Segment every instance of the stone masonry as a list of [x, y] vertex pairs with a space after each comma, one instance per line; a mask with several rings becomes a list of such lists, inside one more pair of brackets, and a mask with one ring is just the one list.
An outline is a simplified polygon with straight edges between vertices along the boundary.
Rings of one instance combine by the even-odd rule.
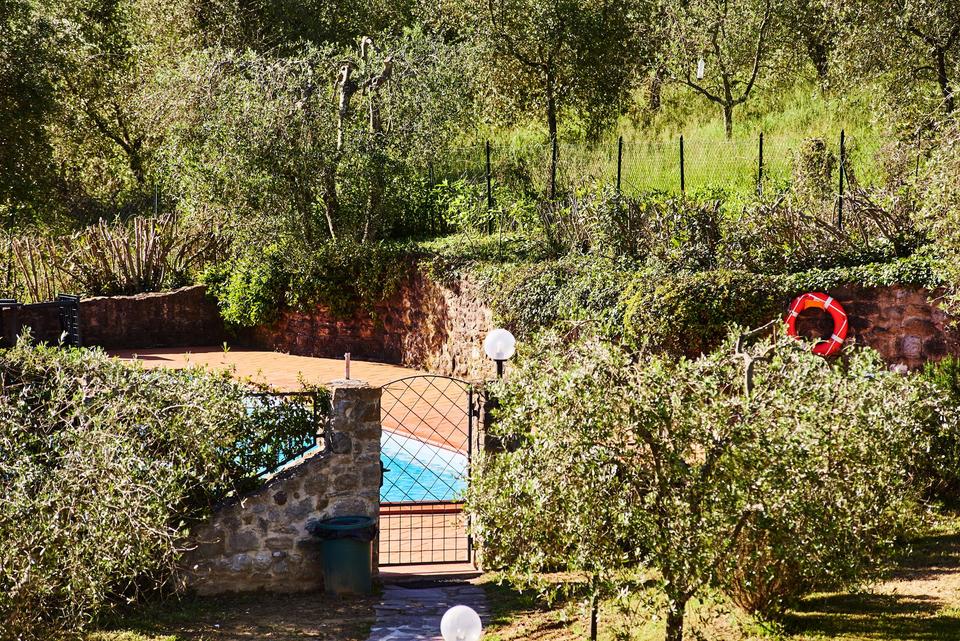
[[[319, 451], [275, 475], [257, 490], [219, 506], [210, 520], [196, 529], [191, 538], [193, 549], [184, 559], [185, 580], [201, 595], [262, 589], [279, 592], [298, 592], [323, 588], [319, 542], [307, 532], [306, 526], [311, 520], [350, 515], [378, 517], [381, 474], [380, 461], [380, 390], [361, 381], [332, 381], [332, 413]], [[374, 568], [376, 572], [376, 553], [374, 545]]]
[[[960, 355], [960, 334], [951, 324], [951, 318], [938, 305], [944, 291], [902, 286], [875, 288], [857, 286], [843, 286], [829, 289], [826, 293], [835, 298], [847, 312], [850, 326], [847, 341], [871, 347], [879, 352], [890, 365], [904, 365], [911, 369], [916, 369], [928, 361], [937, 361], [949, 354]], [[806, 310], [798, 321], [798, 332], [811, 337], [828, 336], [833, 330], [831, 318], [820, 310]]]
[[[123, 296], [106, 296], [80, 299], [80, 332], [82, 344], [86, 346], [98, 346], [108, 349], [129, 349], [159, 347], [181, 347], [218, 345], [227, 339], [227, 333], [215, 302], [208, 297], [204, 286], [190, 286], [171, 291]], [[61, 331], [57, 309], [53, 307], [39, 308], [25, 307], [16, 314], [16, 319], [24, 328], [29, 326], [33, 339], [56, 344], [59, 340]], [[18, 331], [13, 327], [14, 311], [4, 310], [0, 315], [0, 333]]]
[[388, 362], [462, 378], [481, 379], [493, 377], [493, 365], [483, 354], [482, 341], [493, 326], [493, 312], [485, 302], [479, 287], [471, 279], [462, 278], [441, 285], [418, 270], [412, 270], [398, 292], [373, 310], [359, 310], [350, 317], [338, 318], [325, 306], [319, 305], [308, 311], [284, 310], [273, 324], [253, 329], [245, 334], [244, 341], [248, 346], [281, 351], [304, 356], [340, 358], [348, 351], [354, 358]]

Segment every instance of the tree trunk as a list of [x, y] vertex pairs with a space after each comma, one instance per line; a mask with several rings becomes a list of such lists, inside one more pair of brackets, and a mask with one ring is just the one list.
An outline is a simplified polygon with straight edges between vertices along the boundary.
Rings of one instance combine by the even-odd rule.
[[546, 98], [548, 133], [550, 145], [550, 163], [549, 167], [551, 179], [548, 188], [548, 198], [552, 201], [555, 197], [555, 185], [552, 179], [556, 175], [558, 159], [553, 150], [556, 144], [558, 135], [557, 110], [554, 83], [552, 71], [548, 69], [546, 79]]
[[936, 65], [938, 81], [943, 97], [944, 110], [949, 114], [953, 112], [955, 107], [955, 100], [952, 89], [947, 70], [946, 53], [943, 49], [938, 49], [935, 54], [936, 56]]
[[733, 104], [727, 103], [723, 105], [723, 109], [725, 132], [726, 139], [731, 139], [733, 134]]
[[829, 48], [823, 42], [811, 35], [807, 36], [807, 48], [808, 56], [812, 63], [817, 74], [818, 80], [821, 90], [826, 90], [829, 83]]
[[322, 198], [324, 206], [324, 212], [330, 236], [332, 240], [337, 241], [334, 221], [337, 215], [338, 203], [336, 181], [335, 166], [338, 160], [324, 168], [322, 175]]
[[684, 615], [686, 603], [686, 599], [679, 601], [674, 601], [671, 606], [667, 614], [666, 621], [666, 641], [683, 641], [683, 637]]
[[648, 108], [651, 113], [659, 113], [662, 103], [662, 71], [660, 67], [656, 67], [650, 79], [648, 89]]

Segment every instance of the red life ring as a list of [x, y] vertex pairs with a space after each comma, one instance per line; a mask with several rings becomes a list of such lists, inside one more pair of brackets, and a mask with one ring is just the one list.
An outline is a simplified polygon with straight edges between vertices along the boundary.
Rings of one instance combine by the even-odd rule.
[[839, 352], [846, 338], [848, 330], [848, 320], [846, 312], [836, 300], [826, 294], [818, 292], [809, 292], [801, 295], [794, 299], [790, 306], [786, 321], [788, 328], [788, 335], [798, 337], [795, 326], [797, 318], [801, 312], [809, 308], [820, 308], [829, 313], [833, 320], [834, 327], [831, 338], [818, 342], [811, 351], [815, 354], [823, 356], [831, 356]]

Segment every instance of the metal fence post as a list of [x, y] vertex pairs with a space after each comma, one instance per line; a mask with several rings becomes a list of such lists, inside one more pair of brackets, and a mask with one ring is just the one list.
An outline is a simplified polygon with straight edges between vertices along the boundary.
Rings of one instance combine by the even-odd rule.
[[840, 135], [840, 149], [839, 156], [840, 160], [839, 177], [839, 188], [838, 211], [837, 223], [838, 229], [842, 231], [843, 227], [843, 212], [844, 190], [844, 178], [846, 158], [845, 141], [845, 132], [842, 128]]
[[556, 174], [558, 159], [558, 146], [556, 137], [551, 138], [551, 162], [550, 169], [551, 173], [550, 180], [550, 199], [553, 200], [556, 196]]
[[621, 190], [622, 165], [623, 147], [623, 136], [621, 135], [618, 139], [617, 167], [616, 187], [618, 194]]
[[762, 197], [763, 193], [763, 162], [764, 158], [763, 154], [764, 150], [764, 133], [760, 131], [759, 138], [758, 172], [757, 185], [757, 191], [758, 197]]
[[492, 233], [493, 223], [492, 213], [493, 207], [492, 187], [491, 166], [491, 149], [489, 140], [487, 140], [485, 144], [486, 164], [486, 190], [488, 217], [487, 232], [488, 234]]
[[679, 146], [680, 174], [680, 186], [681, 192], [685, 192], [685, 177], [684, 154], [684, 137], [681, 133], [679, 141]]

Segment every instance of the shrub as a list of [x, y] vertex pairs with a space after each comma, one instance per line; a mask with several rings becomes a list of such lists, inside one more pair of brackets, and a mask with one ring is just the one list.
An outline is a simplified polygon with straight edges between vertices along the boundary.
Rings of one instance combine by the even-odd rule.
[[413, 28], [396, 37], [365, 38], [361, 47], [315, 47], [301, 43], [287, 51], [243, 52], [212, 48], [192, 52], [163, 79], [164, 111], [169, 122], [158, 157], [166, 183], [178, 195], [181, 211], [207, 216], [212, 212], [224, 221], [227, 233], [251, 246], [284, 238], [303, 238], [310, 247], [331, 240], [373, 241], [408, 232], [423, 233], [424, 222], [408, 215], [424, 206], [430, 191], [424, 179], [429, 159], [442, 153], [468, 119], [471, 74], [463, 72], [471, 63], [470, 48], [460, 43], [456, 48]]
[[[943, 134], [941, 143], [925, 166], [920, 182], [920, 200], [922, 207], [918, 215], [920, 223], [929, 234], [941, 255], [947, 259], [944, 265], [947, 277], [955, 289], [960, 280], [960, 266], [954, 258], [960, 250], [960, 119], [955, 118]], [[960, 297], [955, 292], [949, 301], [953, 310], [960, 309]]]
[[917, 414], [928, 404], [929, 386], [916, 378], [891, 373], [873, 350], [846, 350], [847, 361], [830, 364], [795, 350], [784, 350], [782, 343], [767, 363], [758, 363], [750, 400], [751, 418], [764, 440], [757, 445], [765, 469], [755, 479], [759, 508], [747, 519], [735, 549], [718, 575], [724, 588], [737, 604], [766, 618], [777, 618], [785, 607], [809, 592], [847, 589], [877, 575], [894, 544], [914, 523], [921, 488], [912, 472], [929, 443]]
[[193, 520], [206, 514], [211, 503], [244, 486], [262, 463], [260, 451], [250, 451], [249, 443], [264, 443], [278, 422], [251, 420], [244, 401], [247, 391], [226, 375], [199, 371], [144, 370], [121, 363], [97, 351], [32, 347], [24, 342], [0, 353], [0, 562], [0, 637], [23, 640], [46, 639], [78, 632], [112, 604], [177, 587], [175, 566]]
[[208, 269], [202, 279], [211, 295], [217, 299], [224, 320], [238, 327], [251, 327], [273, 321], [280, 310], [286, 307], [305, 311], [318, 304], [327, 306], [335, 315], [346, 316], [360, 309], [372, 311], [375, 305], [392, 295], [409, 272], [409, 266], [417, 259], [401, 245], [385, 242], [364, 244], [346, 241], [324, 243], [313, 249], [297, 245], [271, 246], [259, 251], [244, 254], [234, 261]]
[[621, 582], [622, 569], [655, 567], [667, 602], [667, 638], [681, 639], [685, 604], [709, 586], [725, 587], [739, 603], [772, 614], [787, 600], [810, 590], [852, 585], [874, 571], [914, 503], [909, 469], [921, 440], [914, 412], [912, 380], [890, 373], [874, 352], [851, 350], [845, 362], [830, 364], [788, 339], [764, 339], [734, 355], [732, 339], [721, 350], [695, 361], [649, 354], [633, 357], [618, 347], [592, 338], [569, 345], [553, 336], [533, 346], [498, 392], [500, 409], [491, 434], [510, 446], [506, 452], [481, 455], [467, 499], [486, 564], [528, 580], [543, 572], [560, 569], [591, 575], [610, 590], [629, 591], [632, 584]]
[[3, 290], [8, 296], [35, 301], [51, 300], [59, 293], [66, 291], [87, 295], [114, 295], [156, 291], [188, 283], [204, 264], [222, 251], [223, 244], [218, 234], [192, 227], [170, 214], [156, 217], [134, 217], [128, 220], [109, 223], [101, 219], [98, 223], [68, 235], [14, 236], [7, 237], [2, 249], [7, 265]]
[[960, 359], [950, 356], [939, 362], [926, 364], [922, 374], [931, 387], [931, 406], [924, 406], [922, 415], [929, 439], [929, 450], [920, 462], [919, 476], [927, 485], [927, 490], [932, 497], [954, 505], [960, 502]]
[[775, 277], [742, 272], [717, 271], [711, 272], [673, 274], [643, 273], [633, 280], [624, 293], [623, 339], [636, 349], [664, 350], [671, 353], [695, 356], [713, 349], [723, 340], [732, 324], [759, 326], [777, 316], [786, 293], [782, 283]]
[[274, 245], [241, 256], [234, 261], [212, 266], [201, 276], [201, 280], [207, 287], [208, 293], [218, 301], [221, 316], [229, 324], [243, 327], [260, 325], [272, 321], [278, 310], [284, 305], [289, 287], [290, 277], [284, 270], [283, 257], [279, 248]]
[[784, 314], [792, 297], [807, 291], [821, 291], [849, 284], [876, 287], [898, 284], [932, 288], [942, 285], [939, 262], [922, 252], [906, 258], [883, 263], [820, 270], [816, 269], [793, 274], [769, 275], [740, 271], [714, 271], [672, 274], [653, 271], [636, 272], [624, 284], [622, 337], [633, 348], [660, 350], [694, 357], [718, 347], [731, 325], [759, 326]]
[[409, 274], [409, 268], [416, 260], [403, 245], [387, 242], [370, 243], [339, 242], [325, 244], [302, 255], [294, 255], [290, 271], [290, 290], [288, 297], [291, 306], [298, 309], [306, 309], [315, 304], [327, 305], [335, 315], [348, 315], [359, 309], [373, 311], [374, 306], [390, 297]]
[[511, 265], [509, 269], [500, 272], [491, 301], [500, 322], [523, 338], [533, 335], [539, 329], [552, 327], [560, 323], [565, 324], [568, 330], [577, 325], [587, 323], [606, 333], [618, 331], [622, 321], [622, 309], [619, 300], [623, 288], [633, 272], [630, 262], [591, 255], [572, 255], [562, 259], [521, 266]]

